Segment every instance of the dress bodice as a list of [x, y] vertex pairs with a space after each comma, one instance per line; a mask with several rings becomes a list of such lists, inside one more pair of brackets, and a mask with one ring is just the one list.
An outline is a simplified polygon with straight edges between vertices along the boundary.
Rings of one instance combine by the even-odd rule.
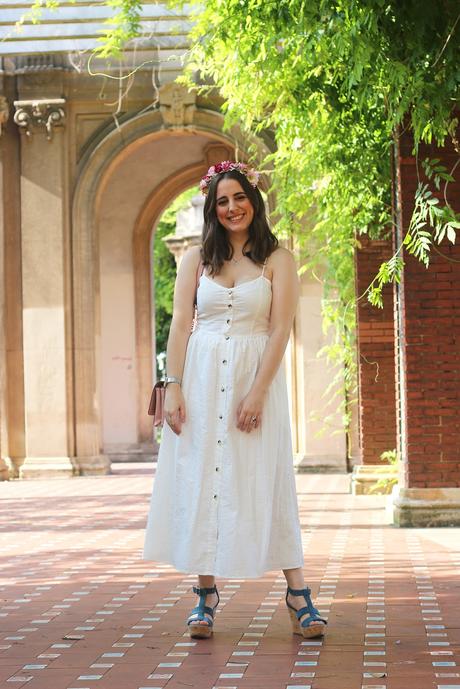
[[233, 335], [246, 336], [268, 333], [272, 295], [271, 288], [271, 281], [262, 274], [256, 278], [228, 288], [220, 284], [203, 274], [200, 279], [197, 295], [197, 324], [196, 331], [229, 336]]

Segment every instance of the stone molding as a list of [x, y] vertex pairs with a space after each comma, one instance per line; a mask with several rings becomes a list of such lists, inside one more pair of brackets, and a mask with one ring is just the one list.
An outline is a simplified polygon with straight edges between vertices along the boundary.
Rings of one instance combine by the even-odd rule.
[[51, 478], [60, 478], [71, 477], [78, 474], [78, 470], [72, 457], [62, 456], [64, 457], [26, 457], [24, 461], [19, 468], [18, 477], [22, 479]]
[[27, 55], [5, 55], [3, 59], [5, 72], [9, 75], [41, 74], [50, 72], [63, 71], [73, 71], [74, 69], [68, 53], [45, 53], [41, 52]]
[[375, 495], [391, 493], [394, 483], [394, 479], [398, 478], [398, 468], [394, 465], [387, 465], [380, 464], [376, 465], [359, 465], [354, 467], [351, 478], [351, 491], [353, 495], [364, 495], [371, 494]]
[[6, 462], [3, 458], [0, 458], [0, 481], [7, 480], [8, 480], [12, 477], [11, 474], [10, 470]]
[[14, 101], [15, 111], [14, 118], [14, 122], [19, 126], [20, 130], [24, 131], [29, 138], [33, 132], [33, 128], [44, 127], [46, 133], [46, 137], [50, 142], [53, 137], [53, 128], [64, 124], [65, 118], [64, 106], [66, 101], [62, 98], [56, 99], [24, 100]]
[[103, 475], [110, 473], [110, 467], [111, 463], [108, 456], [101, 454], [91, 456], [80, 456], [73, 458], [78, 470], [78, 474], [82, 476]]
[[299, 452], [294, 453], [294, 469], [296, 473], [346, 473], [347, 470], [344, 456], [340, 455], [312, 455]]
[[397, 526], [404, 527], [425, 527], [460, 526], [460, 487], [434, 488], [403, 488], [399, 486], [394, 486], [389, 505], [393, 523]]

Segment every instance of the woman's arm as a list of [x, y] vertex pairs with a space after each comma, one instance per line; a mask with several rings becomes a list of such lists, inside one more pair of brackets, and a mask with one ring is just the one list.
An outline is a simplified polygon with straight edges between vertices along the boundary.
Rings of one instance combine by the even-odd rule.
[[[290, 334], [299, 296], [299, 282], [295, 262], [291, 253], [283, 248], [279, 248], [272, 255], [270, 263], [273, 271], [272, 284], [272, 302], [270, 318], [269, 337], [255, 380], [249, 392], [239, 405], [237, 412], [237, 426], [240, 430], [249, 432], [260, 425], [264, 399], [270, 385], [277, 372], [283, 357]], [[254, 426], [250, 419], [257, 416], [257, 422]]]
[[[168, 338], [166, 362], [167, 375], [175, 377], [182, 381], [186, 351], [194, 314], [194, 300], [196, 289], [196, 278], [197, 270], [200, 259], [200, 247], [193, 247], [185, 253], [180, 264], [175, 284], [173, 314]], [[166, 388], [165, 401], [165, 414], [169, 425], [176, 434], [180, 434], [182, 425], [186, 418], [185, 402], [180, 385], [171, 382]]]

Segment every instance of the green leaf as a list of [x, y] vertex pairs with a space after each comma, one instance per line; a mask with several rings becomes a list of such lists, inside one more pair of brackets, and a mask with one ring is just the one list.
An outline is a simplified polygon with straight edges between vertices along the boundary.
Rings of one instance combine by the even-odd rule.
[[447, 229], [447, 235], [448, 239], [451, 243], [455, 244], [456, 238], [456, 232], [452, 225], [448, 225], [446, 229]]

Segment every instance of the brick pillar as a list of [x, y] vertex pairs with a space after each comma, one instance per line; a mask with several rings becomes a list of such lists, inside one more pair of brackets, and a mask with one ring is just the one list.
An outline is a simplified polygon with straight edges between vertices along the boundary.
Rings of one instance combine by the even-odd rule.
[[[392, 287], [386, 287], [384, 291], [384, 308], [379, 309], [371, 305], [365, 296], [359, 299], [357, 306], [357, 331], [360, 453], [361, 465], [354, 468], [352, 480], [353, 493], [367, 493], [387, 471], [380, 458], [381, 453], [396, 448], [395, 350], [394, 341], [394, 309]], [[356, 252], [355, 261], [356, 290], [357, 298], [361, 297], [377, 273], [381, 263], [392, 255], [392, 241], [372, 241], [365, 237], [360, 237], [361, 248]]]
[[[439, 248], [440, 252], [433, 250], [428, 271], [420, 262], [406, 254], [403, 280], [400, 287], [399, 314], [401, 358], [403, 369], [399, 379], [401, 398], [402, 430], [399, 444], [402, 458], [400, 485], [394, 494], [394, 514], [396, 523], [403, 525], [437, 525], [460, 524], [460, 363], [459, 359], [460, 337], [460, 236], [454, 246], [445, 239]], [[417, 180], [416, 162], [412, 153], [413, 143], [407, 132], [400, 138], [397, 166], [403, 237], [407, 229], [413, 209]], [[419, 162], [426, 158], [439, 158], [450, 171], [459, 157], [449, 142], [441, 149], [433, 145], [420, 147]], [[460, 211], [460, 169], [455, 172], [456, 181], [448, 186], [447, 199], [456, 211]], [[437, 194], [443, 204], [443, 189]], [[420, 164], [419, 174], [423, 180], [423, 171]]]

